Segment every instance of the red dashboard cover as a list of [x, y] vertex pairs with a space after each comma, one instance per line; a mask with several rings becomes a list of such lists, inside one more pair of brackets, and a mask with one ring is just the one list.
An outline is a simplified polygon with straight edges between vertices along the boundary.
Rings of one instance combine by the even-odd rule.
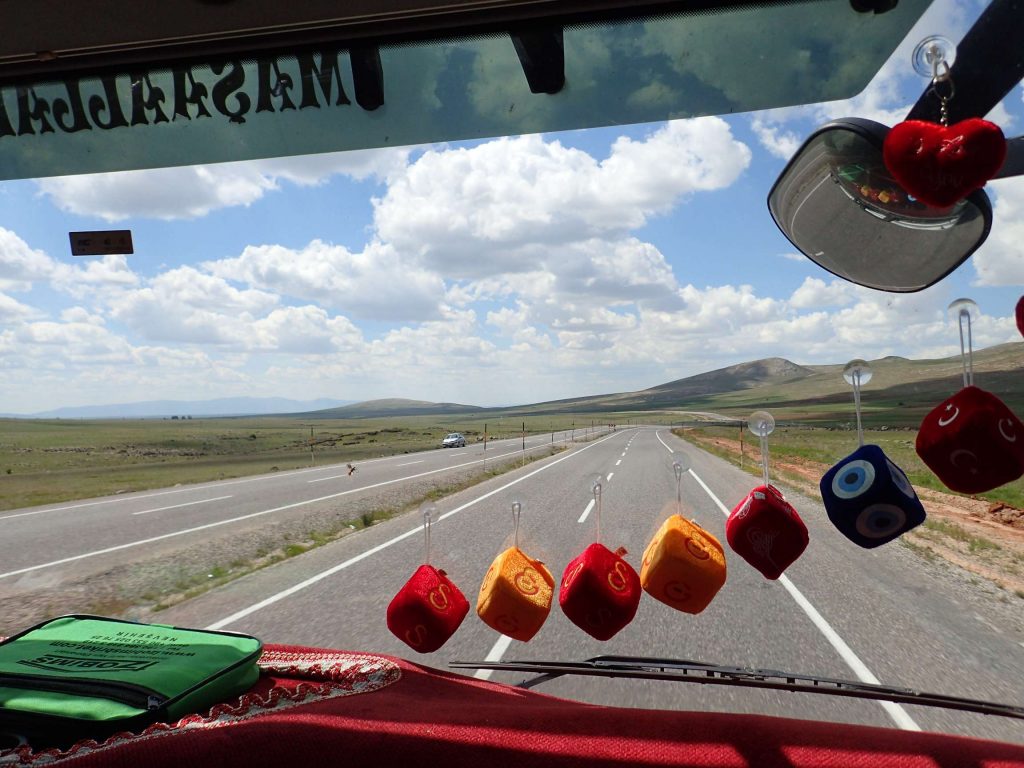
[[171, 724], [155, 724], [142, 733], [117, 735], [103, 743], [83, 742], [66, 751], [34, 751], [27, 746], [0, 752], [0, 766], [123, 766], [127, 767], [392, 765], [397, 766], [586, 766], [666, 765], [725, 768], [755, 766], [873, 768], [877, 766], [1007, 768], [1024, 766], [1024, 746], [933, 734], [746, 715], [620, 709], [582, 704], [427, 668], [395, 657], [269, 645], [260, 663], [264, 673], [259, 683], [240, 700]]

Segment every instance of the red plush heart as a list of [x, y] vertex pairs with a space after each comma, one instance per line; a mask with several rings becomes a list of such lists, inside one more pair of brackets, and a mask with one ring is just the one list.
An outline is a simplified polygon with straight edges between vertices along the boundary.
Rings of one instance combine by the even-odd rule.
[[1023, 336], [1024, 334], [1024, 297], [1023, 295], [1016, 305], [1016, 322], [1018, 329]]
[[883, 147], [884, 162], [893, 177], [912, 195], [926, 204], [941, 208], [949, 207], [986, 183], [1002, 166], [1007, 152], [1005, 137], [997, 125], [979, 118], [970, 118], [951, 126], [916, 120], [906, 121], [895, 126], [887, 134]]

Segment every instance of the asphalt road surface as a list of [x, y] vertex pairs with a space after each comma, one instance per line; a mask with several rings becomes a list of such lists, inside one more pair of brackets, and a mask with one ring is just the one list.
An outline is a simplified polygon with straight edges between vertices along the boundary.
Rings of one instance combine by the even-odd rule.
[[[425, 479], [442, 479], [456, 471], [478, 468], [522, 453], [524, 443], [519, 438], [488, 442], [485, 451], [482, 444], [399, 455], [357, 462], [355, 472], [349, 473], [346, 463], [102, 498], [0, 512], [0, 592], [30, 591], [33, 586], [84, 574], [116, 564], [140, 562], [160, 549], [166, 551], [238, 528], [305, 513], [313, 505], [344, 498], [357, 499], [400, 484]], [[567, 431], [526, 437], [525, 448], [529, 453], [571, 438]], [[576, 430], [576, 436], [585, 436], [585, 430]]]
[[[849, 543], [831, 527], [818, 501], [790, 494], [811, 532], [811, 546], [778, 582], [768, 581], [727, 548], [728, 581], [711, 606], [698, 617], [680, 613], [644, 595], [635, 621], [606, 643], [597, 642], [570, 623], [555, 604], [545, 626], [529, 644], [510, 640], [487, 627], [472, 610], [457, 634], [437, 653], [420, 656], [390, 634], [385, 625], [386, 605], [423, 559], [424, 542], [418, 514], [399, 517], [244, 578], [159, 614], [161, 622], [250, 632], [267, 642], [301, 644], [396, 654], [442, 668], [451, 660], [577, 660], [601, 654], [673, 657], [882, 683], [1020, 705], [1024, 702], [1024, 640], [1013, 627], [954, 592], [912, 553], [896, 543], [868, 552]], [[479, 584], [493, 557], [512, 542], [512, 501], [522, 502], [520, 547], [548, 565], [557, 581], [563, 569], [596, 535], [596, 509], [590, 505], [592, 479], [602, 477], [602, 541], [612, 549], [623, 544], [636, 568], [645, 546], [676, 503], [673, 451], [685, 450], [693, 467], [682, 479], [684, 512], [724, 541], [725, 514], [757, 483], [753, 477], [659, 429], [622, 430], [439, 501], [441, 517], [432, 530], [432, 564], [446, 570], [474, 607]], [[592, 702], [627, 706], [747, 712], [948, 732], [1024, 743], [1024, 722], [952, 711], [807, 694], [673, 683], [565, 677], [538, 687], [541, 692]], [[491, 679], [518, 683], [523, 673], [498, 672]]]

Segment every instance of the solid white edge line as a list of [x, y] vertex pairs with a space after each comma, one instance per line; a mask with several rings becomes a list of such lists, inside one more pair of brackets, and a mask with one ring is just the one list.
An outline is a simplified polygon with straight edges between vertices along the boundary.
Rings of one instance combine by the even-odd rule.
[[595, 500], [591, 499], [588, 503], [585, 509], [579, 518], [577, 523], [583, 523], [585, 521], [595, 505]]
[[132, 515], [140, 515], [173, 509], [205, 503], [228, 499], [234, 497], [231, 495], [227, 495], [225, 496], [188, 502], [170, 506], [133, 512]]
[[[304, 589], [381, 551], [409, 537], [422, 534], [422, 526], [418, 525], [416, 527], [348, 559], [299, 583], [277, 593], [208, 626], [207, 630], [218, 630]], [[598, 439], [547, 464], [439, 516], [435, 523], [442, 521], [484, 500], [582, 453], [583, 452], [620, 434], [615, 432], [605, 437]]]
[[[881, 683], [849, 646], [799, 590], [786, 575], [782, 575], [778, 580], [794, 600], [837, 652], [846, 664], [862, 682], [877, 685]], [[878, 701], [900, 729], [911, 731], [921, 731], [920, 727], [898, 703], [887, 701]], [[731, 512], [690, 467], [689, 473], [727, 517]]]
[[670, 453], [674, 453], [673, 449], [668, 446], [660, 436], [660, 432], [656, 430], [655, 434], [659, 441]]
[[[512, 642], [512, 638], [502, 634], [495, 643], [485, 658], [485, 662], [495, 662], [500, 661], [504, 653], [508, 648]], [[482, 680], [488, 680], [492, 675], [495, 670], [487, 669], [480, 669], [475, 672], [473, 677]]]

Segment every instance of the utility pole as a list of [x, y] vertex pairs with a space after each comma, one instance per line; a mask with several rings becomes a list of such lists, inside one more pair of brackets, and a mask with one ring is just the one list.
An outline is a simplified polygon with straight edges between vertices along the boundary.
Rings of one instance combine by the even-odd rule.
[[311, 466], [315, 466], [314, 439], [314, 427], [320, 425], [310, 424], [304, 424], [301, 426], [309, 426], [310, 430], [309, 444], [310, 450], [311, 462]]

